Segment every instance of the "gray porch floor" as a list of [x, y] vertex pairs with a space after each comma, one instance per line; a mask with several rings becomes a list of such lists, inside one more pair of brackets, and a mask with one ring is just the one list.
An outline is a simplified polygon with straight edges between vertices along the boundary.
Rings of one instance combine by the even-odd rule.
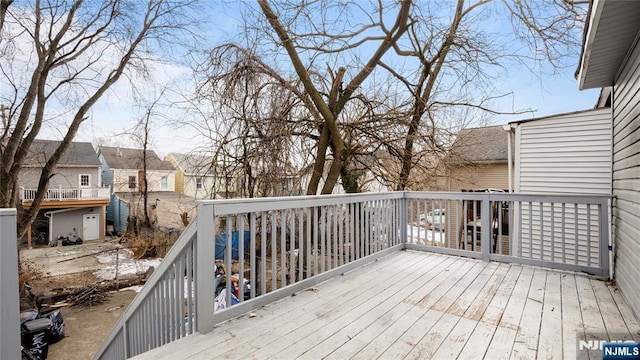
[[513, 264], [489, 262], [424, 252], [401, 251], [260, 309], [251, 314], [220, 324], [211, 333], [193, 335], [140, 355], [134, 359], [201, 359], [238, 358], [373, 359], [377, 358], [444, 359], [513, 358], [574, 359], [588, 355], [577, 350], [576, 333], [601, 338], [608, 335], [611, 339], [640, 340], [640, 323], [618, 291], [601, 281], [581, 275]]

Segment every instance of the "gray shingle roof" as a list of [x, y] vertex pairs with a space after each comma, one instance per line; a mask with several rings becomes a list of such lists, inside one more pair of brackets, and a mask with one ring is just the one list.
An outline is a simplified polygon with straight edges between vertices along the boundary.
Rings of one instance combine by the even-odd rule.
[[[85, 142], [72, 142], [67, 150], [60, 160], [58, 166], [100, 166], [101, 164], [95, 151], [91, 143]], [[24, 163], [25, 166], [33, 166], [42, 167], [62, 142], [53, 140], [46, 140], [34, 139]]]
[[[477, 162], [508, 162], [508, 150], [507, 143], [508, 139], [507, 132], [503, 129], [502, 125], [485, 127], [464, 129], [459, 132], [449, 155], [460, 161]], [[513, 139], [512, 141], [512, 149], [513, 147]]]
[[[137, 149], [114, 147], [100, 146], [99, 151], [103, 156], [109, 167], [113, 169], [141, 169], [143, 161], [143, 149]], [[147, 170], [175, 170], [173, 166], [167, 161], [161, 160], [153, 150], [146, 150], [147, 166]]]
[[213, 158], [209, 156], [206, 156], [194, 154], [189, 154], [171, 153], [170, 155], [172, 156], [186, 175], [213, 175]]

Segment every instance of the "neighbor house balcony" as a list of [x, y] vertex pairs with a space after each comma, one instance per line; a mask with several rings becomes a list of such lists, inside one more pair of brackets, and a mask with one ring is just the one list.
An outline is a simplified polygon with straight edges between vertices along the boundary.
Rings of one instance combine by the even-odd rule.
[[599, 342], [610, 340], [639, 340], [640, 324], [621, 293], [604, 281], [612, 275], [612, 255], [610, 237], [610, 198], [601, 196], [528, 195], [497, 193], [454, 193], [394, 192], [347, 195], [199, 201], [197, 214], [116, 325], [95, 357], [101, 359], [309, 358], [586, 358], [600, 356]]
[[[44, 207], [61, 207], [80, 202], [103, 204], [104, 202], [108, 203], [110, 198], [110, 189], [106, 187], [87, 188], [83, 187], [71, 188], [59, 186], [47, 189], [44, 199]], [[29, 207], [36, 197], [37, 189], [21, 187], [20, 192], [20, 199], [23, 206]]]

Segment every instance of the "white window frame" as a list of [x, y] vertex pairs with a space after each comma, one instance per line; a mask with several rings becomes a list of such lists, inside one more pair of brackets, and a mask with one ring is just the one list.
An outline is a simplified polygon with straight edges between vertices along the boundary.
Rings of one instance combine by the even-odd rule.
[[168, 188], [168, 175], [166, 175], [161, 177], [160, 186], [162, 190], [167, 190]]
[[[79, 174], [78, 180], [78, 184], [80, 188], [89, 188], [91, 185], [91, 175], [89, 174]], [[84, 186], [82, 180], [85, 175], [87, 179], [87, 184], [85, 185]]]
[[202, 189], [203, 187], [203, 177], [196, 177], [196, 189]]

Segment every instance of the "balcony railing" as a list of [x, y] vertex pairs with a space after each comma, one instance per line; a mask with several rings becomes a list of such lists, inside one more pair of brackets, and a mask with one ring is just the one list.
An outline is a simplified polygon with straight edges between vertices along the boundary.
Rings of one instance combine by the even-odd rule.
[[[103, 199], [110, 199], [110, 188], [68, 188], [58, 187], [56, 188], [50, 188], [46, 190], [44, 201], [57, 201], [80, 200]], [[21, 188], [20, 194], [21, 198], [21, 201], [32, 201], [36, 198], [37, 189]]]
[[[210, 332], [215, 324], [255, 309], [349, 270], [373, 261], [393, 251], [413, 249], [499, 261], [513, 262], [589, 273], [605, 277], [609, 274], [610, 198], [598, 196], [567, 196], [488, 193], [453, 193], [397, 192], [390, 193], [257, 199], [199, 201], [197, 216], [186, 229], [142, 290], [122, 316], [96, 356], [101, 359], [125, 359], [196, 332]], [[232, 278], [219, 287], [215, 279]], [[225, 269], [225, 274], [216, 274], [216, 269]]]

